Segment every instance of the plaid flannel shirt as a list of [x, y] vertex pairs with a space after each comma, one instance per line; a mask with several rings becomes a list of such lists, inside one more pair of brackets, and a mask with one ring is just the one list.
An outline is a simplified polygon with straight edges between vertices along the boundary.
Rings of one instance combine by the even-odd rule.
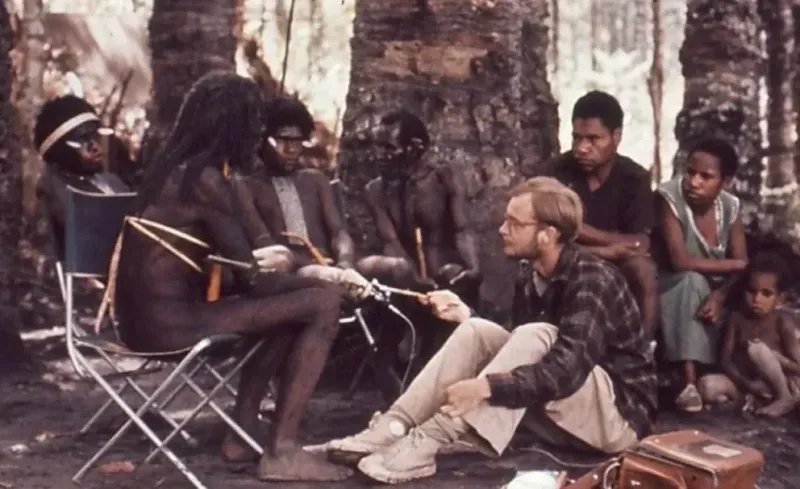
[[566, 245], [542, 295], [537, 292], [532, 269], [524, 267], [515, 291], [512, 316], [514, 326], [534, 322], [549, 322], [558, 328], [559, 336], [548, 353], [537, 363], [518, 367], [509, 372], [487, 375], [491, 388], [490, 404], [514, 408], [540, 406], [548, 402], [570, 396], [579, 389], [595, 366], [599, 365], [607, 372], [613, 383], [618, 409], [640, 438], [650, 433], [656, 412], [656, 381], [655, 364], [645, 335], [639, 310], [624, 278], [612, 265], [572, 245]]

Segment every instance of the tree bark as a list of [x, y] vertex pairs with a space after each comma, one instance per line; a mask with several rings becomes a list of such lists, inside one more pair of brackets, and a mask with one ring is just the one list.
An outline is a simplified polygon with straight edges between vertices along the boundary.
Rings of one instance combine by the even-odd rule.
[[375, 176], [362, 140], [357, 136], [376, 124], [381, 113], [399, 107], [405, 107], [417, 113], [427, 124], [432, 138], [432, 146], [426, 156], [432, 163], [454, 166], [467, 180], [471, 221], [479, 238], [482, 264], [486, 274], [482, 298], [503, 311], [511, 295], [510, 264], [502, 255], [497, 230], [502, 220], [509, 188], [558, 151], [556, 105], [546, 78], [547, 16], [548, 0], [530, 2], [473, 0], [466, 8], [462, 0], [428, 0], [430, 14], [420, 13], [417, 1], [378, 2], [369, 0], [358, 0], [352, 45], [351, 78], [343, 124], [340, 158], [342, 177], [348, 188], [348, 217], [355, 238], [363, 250], [378, 251], [373, 226], [360, 201], [361, 192], [368, 180]]
[[768, 146], [766, 187], [774, 189], [797, 185], [794, 173], [794, 142], [796, 130], [796, 117], [794, 107], [793, 91], [795, 78], [794, 41], [794, 28], [790, 0], [759, 0], [759, 7], [766, 37], [766, 48], [768, 56], [768, 66], [766, 84], [768, 95], [767, 122], [767, 132]]
[[759, 100], [759, 83], [763, 65], [763, 55], [760, 45], [759, 18], [755, 2], [748, 0], [689, 0], [684, 42], [680, 51], [680, 59], [685, 80], [684, 105], [676, 120], [675, 134], [680, 146], [674, 162], [674, 172], [681, 172], [687, 147], [695, 138], [703, 136], [716, 136], [729, 140], [737, 149], [742, 165], [734, 183], [734, 191], [743, 199], [743, 218], [746, 224], [753, 223], [757, 209], [762, 165]]
[[4, 53], [0, 57], [0, 147], [3, 151], [0, 155], [0, 251], [0, 330], [0, 372], [6, 370], [9, 365], [17, 365], [24, 357], [24, 349], [19, 334], [20, 318], [18, 306], [18, 296], [17, 279], [19, 271], [19, 252], [18, 245], [22, 220], [22, 187], [20, 161], [20, 140], [18, 115], [11, 101], [14, 72], [9, 54], [15, 43], [8, 12], [5, 6], [0, 6], [0, 53]]
[[152, 13], [149, 23], [150, 44], [153, 76], [153, 97], [148, 116], [150, 124], [147, 137], [147, 155], [143, 155], [146, 162], [160, 146], [177, 114], [185, 94], [194, 82], [205, 74], [215, 70], [233, 71], [235, 67], [235, 54], [237, 42], [235, 34], [240, 0], [154, 0]]
[[766, 84], [769, 98], [767, 112], [767, 133], [768, 139], [766, 187], [763, 191], [761, 203], [763, 214], [758, 220], [760, 232], [773, 235], [780, 241], [793, 247], [796, 252], [800, 251], [800, 199], [795, 171], [795, 162], [798, 157], [795, 148], [795, 139], [797, 132], [797, 121], [795, 109], [796, 58], [795, 29], [792, 0], [759, 0], [759, 7], [765, 34], [768, 65]]
[[653, 114], [654, 132], [653, 164], [650, 171], [652, 180], [657, 183], [661, 183], [662, 173], [661, 150], [661, 135], [664, 85], [663, 54], [661, 0], [651, 0], [652, 14], [652, 30], [653, 46], [651, 70], [648, 79], [648, 90], [651, 100]]

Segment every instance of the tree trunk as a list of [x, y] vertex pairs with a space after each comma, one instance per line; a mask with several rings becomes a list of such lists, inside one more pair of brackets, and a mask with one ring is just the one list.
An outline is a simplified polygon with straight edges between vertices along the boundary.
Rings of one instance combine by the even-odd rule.
[[430, 14], [421, 14], [417, 1], [378, 2], [370, 0], [358, 0], [352, 45], [351, 81], [344, 118], [340, 157], [342, 177], [348, 187], [348, 216], [354, 236], [363, 250], [377, 251], [374, 228], [359, 199], [366, 182], [375, 175], [358, 135], [376, 123], [380, 113], [403, 106], [415, 112], [426, 122], [432, 137], [432, 146], [426, 157], [434, 163], [455, 166], [468, 182], [471, 221], [478, 236], [486, 278], [483, 289], [483, 299], [502, 310], [511, 296], [510, 265], [502, 255], [497, 229], [502, 221], [508, 190], [537, 165], [557, 152], [557, 111], [546, 76], [547, 16], [548, 0], [537, 0], [524, 6], [513, 0], [490, 2], [475, 0], [466, 9], [462, 0], [428, 0]]
[[767, 125], [767, 135], [768, 143], [766, 187], [779, 190], [783, 187], [796, 187], [794, 171], [794, 141], [796, 130], [796, 120], [793, 96], [795, 74], [794, 51], [794, 28], [790, 0], [759, 0], [759, 6], [766, 37], [766, 48], [768, 56], [768, 65], [766, 85], [768, 94]]
[[154, 0], [149, 26], [152, 71], [153, 75], [153, 97], [148, 117], [150, 124], [147, 137], [147, 149], [143, 159], [147, 163], [154, 152], [158, 150], [177, 114], [185, 94], [194, 82], [205, 74], [215, 70], [233, 71], [235, 67], [237, 13], [240, 6], [240, 0]]
[[9, 54], [14, 44], [14, 39], [8, 12], [5, 6], [0, 6], [0, 53], [4, 53], [0, 58], [0, 147], [2, 151], [0, 158], [0, 251], [0, 330], [0, 372], [24, 358], [24, 350], [19, 334], [19, 319], [17, 278], [19, 269], [19, 254], [18, 245], [20, 234], [22, 209], [21, 192], [22, 185], [20, 167], [20, 137], [18, 123], [18, 115], [11, 101], [14, 72]]
[[743, 199], [743, 218], [748, 225], [754, 221], [760, 187], [760, 175], [762, 166], [759, 100], [759, 84], [763, 63], [763, 57], [760, 42], [759, 18], [755, 2], [748, 0], [689, 0], [684, 42], [679, 53], [685, 82], [684, 105], [677, 118], [675, 132], [680, 147], [673, 166], [676, 173], [681, 171], [687, 146], [695, 138], [703, 136], [716, 136], [729, 140], [737, 149], [742, 166], [735, 180], [734, 190]]
[[766, 187], [763, 192], [761, 205], [763, 214], [759, 219], [759, 231], [773, 235], [779, 240], [792, 246], [796, 252], [800, 249], [800, 199], [795, 171], [795, 141], [797, 126], [794, 93], [796, 73], [795, 46], [795, 28], [791, 0], [759, 0], [759, 6], [766, 37], [766, 48], [768, 55], [768, 66], [766, 84], [769, 97], [767, 117], [767, 129], [768, 143]]
[[662, 27], [661, 0], [651, 0], [652, 14], [652, 31], [653, 45], [651, 71], [648, 80], [648, 91], [651, 99], [654, 127], [654, 144], [653, 163], [650, 171], [652, 180], [657, 183], [661, 183], [662, 173], [661, 150], [661, 136], [663, 101], [664, 84]]

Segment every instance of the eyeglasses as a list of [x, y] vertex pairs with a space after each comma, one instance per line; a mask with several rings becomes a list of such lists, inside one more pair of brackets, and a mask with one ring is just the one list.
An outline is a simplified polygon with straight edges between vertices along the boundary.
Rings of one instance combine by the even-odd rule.
[[284, 146], [300, 146], [304, 148], [311, 148], [316, 142], [312, 139], [301, 138], [291, 137], [275, 137], [271, 136], [267, 138], [269, 143], [273, 148], [277, 148], [279, 145]]
[[108, 136], [113, 135], [115, 131], [111, 128], [105, 127], [99, 127], [96, 131], [83, 133], [84, 134], [77, 134], [70, 139], [65, 141], [65, 144], [72, 148], [79, 150], [86, 150], [90, 144], [97, 142], [97, 136]]

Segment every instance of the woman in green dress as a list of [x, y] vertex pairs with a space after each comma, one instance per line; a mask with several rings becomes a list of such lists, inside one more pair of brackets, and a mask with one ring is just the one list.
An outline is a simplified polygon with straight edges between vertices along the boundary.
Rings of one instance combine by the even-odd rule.
[[712, 365], [716, 364], [720, 332], [720, 313], [733, 277], [746, 267], [747, 259], [744, 227], [740, 219], [740, 200], [724, 189], [731, 181], [738, 167], [738, 159], [733, 146], [720, 139], [702, 139], [690, 151], [683, 174], [661, 185], [657, 191], [657, 215], [666, 250], [668, 269], [660, 273], [659, 288], [665, 360], [682, 364], [685, 384], [676, 400], [677, 409], [690, 412], [702, 411], [703, 401], [697, 387], [697, 364]]

